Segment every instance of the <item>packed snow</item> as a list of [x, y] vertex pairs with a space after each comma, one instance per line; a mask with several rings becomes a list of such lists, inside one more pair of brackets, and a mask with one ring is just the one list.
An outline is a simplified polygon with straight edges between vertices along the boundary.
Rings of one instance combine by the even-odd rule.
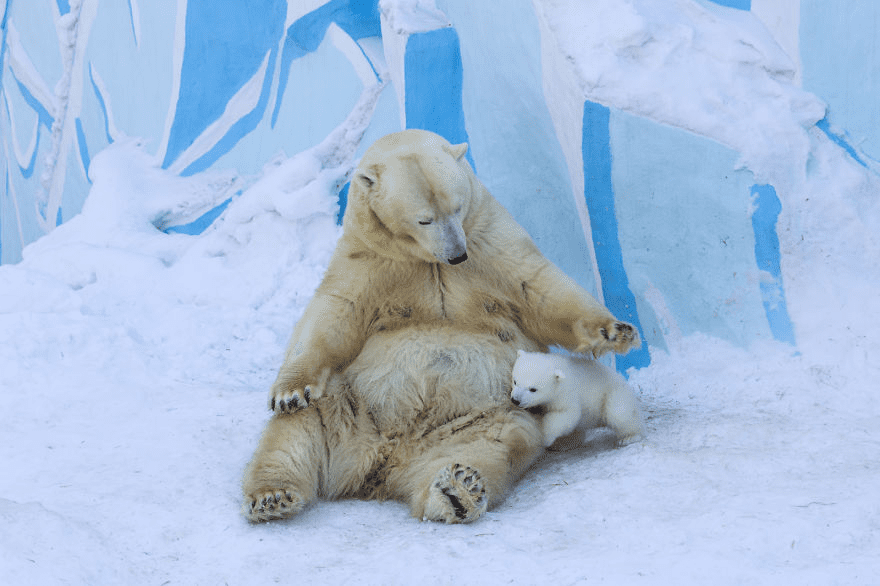
[[[877, 398], [880, 259], [880, 179], [811, 126], [818, 101], [793, 86], [782, 55], [757, 49], [768, 45], [753, 18], [732, 29], [715, 24], [712, 14], [683, 1], [662, 12], [660, 2], [595, 2], [603, 19], [568, 13], [577, 3], [544, 2], [544, 17], [563, 45], [587, 35], [595, 44], [571, 53], [587, 92], [598, 92], [604, 103], [679, 125], [741, 149], [750, 167], [778, 180], [784, 209], [780, 230], [786, 291], [799, 346], [764, 342], [745, 349], [699, 334], [674, 338], [667, 353], [652, 348], [651, 366], [629, 374], [646, 413], [647, 438], [619, 449], [605, 432], [595, 432], [579, 447], [545, 453], [500, 505], [469, 526], [448, 526], [414, 520], [401, 502], [316, 502], [293, 520], [249, 525], [240, 514], [240, 477], [268, 417], [266, 398], [292, 328], [322, 276], [339, 234], [337, 193], [356, 162], [354, 157], [380, 87], [368, 89], [348, 120], [314, 149], [269, 162], [259, 178], [211, 170], [185, 179], [164, 170], [137, 140], [119, 140], [91, 161], [92, 190], [81, 214], [26, 248], [21, 264], [0, 266], [0, 458], [0, 577], [7, 584], [242, 584], [291, 583], [402, 584], [514, 583], [873, 584], [880, 573], [880, 411]], [[664, 83], [657, 66], [692, 62], [716, 76], [712, 92], [732, 92], [731, 108], [717, 109], [718, 96], [697, 84]], [[199, 236], [167, 233], [160, 229], [232, 197], [217, 222]], [[627, 6], [631, 12], [614, 30], [596, 23], [616, 19], [610, 4]], [[773, 124], [745, 124], [738, 119], [745, 107]], [[778, 144], [797, 146], [781, 158]]]

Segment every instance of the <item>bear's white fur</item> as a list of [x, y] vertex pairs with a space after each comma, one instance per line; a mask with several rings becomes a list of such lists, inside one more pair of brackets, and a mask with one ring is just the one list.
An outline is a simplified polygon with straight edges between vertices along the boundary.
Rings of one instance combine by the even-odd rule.
[[644, 436], [643, 420], [638, 400], [622, 376], [594, 360], [561, 355], [519, 350], [512, 374], [512, 384], [511, 399], [514, 404], [525, 409], [544, 406], [544, 414], [542, 422], [543, 444], [547, 448], [559, 438], [567, 435], [579, 428], [585, 429], [602, 426], [610, 428], [616, 435], [619, 445], [630, 443]]
[[289, 517], [318, 496], [390, 499], [406, 501], [415, 517], [450, 522], [470, 522], [499, 500], [542, 450], [538, 419], [509, 402], [509, 381], [517, 347], [539, 352], [554, 344], [580, 352], [625, 352], [641, 343], [636, 329], [620, 321], [541, 254], [531, 239], [476, 178], [464, 156], [468, 145], [454, 145], [428, 131], [409, 130], [382, 137], [367, 150], [352, 178], [342, 234], [323, 279], [292, 334], [285, 359], [268, 397], [273, 414], [243, 478], [243, 512], [252, 522]]

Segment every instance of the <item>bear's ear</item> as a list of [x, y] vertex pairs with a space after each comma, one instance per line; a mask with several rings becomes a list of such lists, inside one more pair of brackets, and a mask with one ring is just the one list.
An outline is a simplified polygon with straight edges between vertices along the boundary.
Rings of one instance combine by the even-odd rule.
[[462, 160], [461, 159], [466, 153], [468, 149], [468, 143], [462, 143], [457, 145], [451, 145], [447, 150], [451, 154], [456, 161]]
[[360, 169], [355, 172], [354, 181], [360, 184], [364, 189], [368, 190], [372, 188], [378, 180], [379, 176], [379, 170], [376, 166], [372, 166], [366, 169]]
[[565, 379], [566, 378], [564, 374], [561, 370], [557, 370], [553, 373], [557, 381], [560, 381]]

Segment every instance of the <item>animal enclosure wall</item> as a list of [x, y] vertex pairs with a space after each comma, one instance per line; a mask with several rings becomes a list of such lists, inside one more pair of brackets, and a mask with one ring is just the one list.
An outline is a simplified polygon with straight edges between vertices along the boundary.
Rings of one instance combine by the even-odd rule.
[[[810, 246], [814, 234], [845, 231], [847, 223], [876, 212], [877, 160], [880, 156], [880, 73], [875, 24], [880, 5], [861, 1], [845, 8], [831, 0], [594, 0], [586, 20], [582, 2], [433, 0], [4, 0], [2, 10], [0, 149], [0, 262], [18, 263], [31, 243], [79, 214], [90, 192], [92, 160], [103, 151], [133, 143], [168, 175], [204, 179], [152, 221], [156, 230], [200, 239], [236, 200], [272, 168], [329, 138], [338, 127], [361, 133], [355, 152], [332, 164], [350, 169], [373, 139], [403, 128], [425, 128], [469, 145], [468, 158], [479, 177], [534, 238], [544, 253], [622, 318], [637, 324], [647, 345], [617, 360], [618, 370], [649, 365], [652, 349], [674, 349], [685, 335], [704, 334], [742, 346], [765, 341], [796, 346], [822, 326], [812, 286], [820, 266], [830, 276], [841, 259], [858, 259], [845, 239], [835, 251]], [[339, 218], [345, 209], [345, 173], [327, 186], [339, 196]]]

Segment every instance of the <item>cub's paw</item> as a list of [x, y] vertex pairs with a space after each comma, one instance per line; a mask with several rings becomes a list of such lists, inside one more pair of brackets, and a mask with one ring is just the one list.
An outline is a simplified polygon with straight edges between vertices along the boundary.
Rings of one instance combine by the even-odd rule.
[[486, 511], [488, 504], [488, 496], [483, 482], [479, 472], [473, 468], [456, 464], [444, 468], [439, 472], [430, 486], [424, 514], [424, 520], [444, 521], [448, 523], [469, 523], [480, 517]]
[[242, 514], [250, 521], [256, 523], [292, 517], [302, 509], [305, 503], [290, 490], [278, 489], [279, 490], [254, 493], [246, 496], [242, 505]]
[[602, 320], [591, 320], [581, 319], [574, 324], [574, 331], [579, 343], [576, 352], [591, 352], [596, 358], [609, 351], [623, 354], [641, 345], [638, 329], [626, 322]]

